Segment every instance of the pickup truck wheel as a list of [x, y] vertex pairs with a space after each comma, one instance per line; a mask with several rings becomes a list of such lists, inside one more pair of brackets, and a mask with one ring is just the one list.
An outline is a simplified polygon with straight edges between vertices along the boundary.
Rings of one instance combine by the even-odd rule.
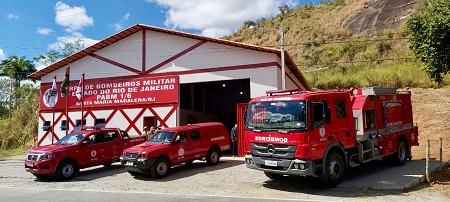
[[282, 178], [283, 176], [284, 175], [267, 172], [264, 172], [265, 175], [269, 178], [273, 180], [277, 180]]
[[215, 148], [211, 148], [208, 152], [207, 157], [206, 155], [206, 160], [208, 165], [217, 165], [220, 159], [220, 155], [218, 150]]
[[325, 171], [324, 175], [322, 179], [326, 186], [329, 187], [334, 187], [341, 183], [343, 179], [345, 170], [345, 166], [344, 161], [342, 155], [338, 152], [334, 151], [327, 155], [324, 169]]
[[58, 166], [56, 172], [56, 177], [61, 180], [68, 180], [72, 179], [75, 175], [77, 171], [77, 168], [75, 164], [71, 161], [62, 161]]
[[170, 166], [171, 168], [169, 161], [164, 158], [158, 158], [155, 162], [154, 166], [152, 166], [150, 172], [153, 177], [157, 179], [163, 178], [167, 176], [169, 171], [170, 171]]

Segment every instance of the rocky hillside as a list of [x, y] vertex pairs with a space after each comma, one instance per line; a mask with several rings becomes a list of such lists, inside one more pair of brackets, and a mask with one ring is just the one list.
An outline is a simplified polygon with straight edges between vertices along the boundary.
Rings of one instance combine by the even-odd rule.
[[[290, 10], [283, 15], [279, 14], [273, 18], [260, 20], [255, 22], [257, 27], [268, 28], [273, 30], [263, 29], [253, 30], [244, 26], [232, 35], [224, 37], [225, 39], [267, 47], [279, 48], [279, 34], [276, 30], [282, 25], [284, 31], [284, 43], [285, 49], [312, 85], [317, 88], [329, 88], [355, 86], [370, 86], [374, 85], [396, 87], [435, 87], [422, 68], [423, 64], [417, 61], [409, 48], [408, 35], [404, 29], [407, 19], [419, 10], [427, 1], [420, 0], [330, 0], [316, 5], [304, 5]], [[310, 73], [317, 69], [326, 69], [317, 73]]]

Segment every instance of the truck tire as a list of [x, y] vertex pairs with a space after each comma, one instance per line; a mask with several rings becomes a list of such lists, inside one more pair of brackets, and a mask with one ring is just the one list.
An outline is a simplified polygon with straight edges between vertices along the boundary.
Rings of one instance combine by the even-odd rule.
[[327, 155], [325, 164], [324, 173], [322, 179], [324, 183], [327, 187], [335, 187], [342, 182], [344, 176], [345, 170], [345, 165], [343, 156], [338, 152], [334, 151], [332, 151]]
[[282, 178], [283, 176], [284, 175], [267, 172], [264, 172], [265, 175], [269, 178], [273, 180], [277, 180]]
[[219, 162], [220, 158], [220, 154], [218, 149], [214, 147], [213, 147], [211, 148], [210, 148], [207, 154], [206, 159], [208, 165], [217, 165]]
[[60, 180], [69, 180], [73, 178], [78, 171], [78, 170], [75, 163], [72, 161], [64, 161], [60, 163], [59, 164], [56, 171], [56, 177]]
[[392, 163], [395, 165], [400, 166], [405, 165], [409, 156], [409, 149], [407, 144], [403, 139], [399, 139], [397, 147], [397, 152], [392, 155]]
[[150, 172], [150, 173], [154, 178], [159, 179], [163, 178], [167, 176], [169, 172], [171, 167], [169, 162], [167, 159], [163, 158], [158, 158], [155, 162], [154, 166], [151, 167]]

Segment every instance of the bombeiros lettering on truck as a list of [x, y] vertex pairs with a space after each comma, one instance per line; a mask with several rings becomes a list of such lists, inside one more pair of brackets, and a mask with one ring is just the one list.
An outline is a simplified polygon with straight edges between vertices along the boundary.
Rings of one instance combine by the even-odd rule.
[[410, 91], [398, 91], [392, 88], [372, 87], [366, 88], [312, 92], [305, 92], [297, 89], [274, 91], [268, 91], [266, 96], [256, 97], [249, 102], [246, 114], [241, 122], [245, 125], [245, 167], [262, 171], [271, 179], [277, 179], [285, 175], [310, 176], [319, 178], [327, 185], [332, 187], [341, 183], [346, 169], [374, 160], [381, 159], [396, 165], [404, 165], [408, 159], [411, 159], [411, 147], [418, 145], [418, 128], [413, 122], [411, 95]]
[[255, 140], [260, 141], [264, 141], [279, 142], [288, 142], [288, 138], [275, 137], [267, 136], [255, 136]]

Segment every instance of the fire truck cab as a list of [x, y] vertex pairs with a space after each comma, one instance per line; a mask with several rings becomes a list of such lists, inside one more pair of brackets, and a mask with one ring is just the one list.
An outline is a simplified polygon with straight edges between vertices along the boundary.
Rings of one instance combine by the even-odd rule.
[[258, 97], [251, 100], [245, 117], [245, 146], [246, 152], [245, 159], [247, 167], [263, 171], [270, 179], [276, 179], [286, 175], [311, 176], [320, 178], [329, 186], [333, 187], [341, 183], [347, 166], [354, 166], [381, 158], [396, 165], [404, 165], [411, 156], [411, 146], [418, 145], [418, 127], [413, 124], [411, 97], [410, 91], [398, 91], [392, 88], [371, 87], [357, 89], [308, 92], [297, 90], [268, 91], [266, 96]]

